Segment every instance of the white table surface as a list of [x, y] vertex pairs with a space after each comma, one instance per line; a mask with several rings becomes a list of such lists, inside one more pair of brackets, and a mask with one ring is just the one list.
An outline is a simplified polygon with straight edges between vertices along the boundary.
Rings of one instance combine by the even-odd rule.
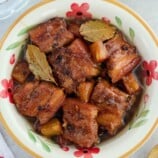
[[[127, 5], [133, 9], [140, 15], [144, 18], [151, 27], [157, 36], [158, 38], [158, 0], [120, 0], [118, 1], [122, 2]], [[135, 153], [129, 158], [147, 158], [147, 156], [152, 147], [156, 144], [158, 144], [158, 128], [153, 134], [151, 138]], [[0, 130], [5, 139], [7, 143], [11, 149], [15, 157], [16, 158], [33, 158], [29, 155], [22, 149], [17, 145], [14, 142], [6, 132], [0, 123]], [[0, 22], [0, 38], [2, 37], [4, 33], [12, 22], [24, 11], [24, 8], [23, 11], [22, 10], [17, 12], [11, 17], [5, 20], [1, 21]], [[38, 2], [41, 0], [29, 0], [29, 2], [27, 6], [25, 8], [26, 9]]]

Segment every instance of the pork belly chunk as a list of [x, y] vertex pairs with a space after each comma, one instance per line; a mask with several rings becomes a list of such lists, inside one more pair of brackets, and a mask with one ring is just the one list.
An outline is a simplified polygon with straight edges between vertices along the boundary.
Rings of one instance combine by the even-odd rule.
[[19, 61], [15, 66], [13, 70], [12, 75], [13, 79], [14, 79], [19, 82], [21, 83], [25, 83], [24, 82], [27, 78], [31, 72], [30, 71], [28, 65], [29, 64], [25, 61]]
[[40, 109], [38, 113], [37, 117], [41, 125], [42, 124], [43, 124], [47, 122], [53, 117], [54, 117], [54, 116], [61, 106], [65, 98], [65, 96], [63, 90], [58, 88], [54, 88], [53, 91], [53, 92], [50, 99], [49, 100], [47, 104], [45, 104], [44, 108]]
[[74, 99], [66, 99], [63, 104], [63, 109], [64, 113], [63, 117], [64, 123], [64, 128], [63, 137], [68, 140], [72, 142], [81, 147], [86, 147], [88, 148], [97, 143], [98, 139], [98, 125], [96, 119], [98, 111], [98, 110], [94, 105], [86, 103], [81, 102], [80, 100]]
[[[97, 65], [93, 62], [90, 56], [89, 50], [86, 44], [81, 39], [77, 39], [73, 41], [73, 42], [68, 48], [71, 53], [70, 53], [73, 57], [70, 64], [72, 71], [72, 77], [74, 80], [78, 80], [79, 82], [83, 81], [83, 78], [90, 78], [94, 76], [97, 76], [99, 72]], [[74, 70], [73, 68], [74, 66]]]
[[53, 68], [55, 76], [58, 78], [59, 84], [60, 85], [64, 88], [65, 88], [66, 92], [69, 93], [76, 92], [77, 85], [81, 82], [83, 82], [87, 79], [85, 78], [90, 78], [94, 76], [97, 76], [99, 72], [97, 65], [94, 63], [90, 57], [90, 54], [88, 53], [88, 49], [84, 42], [80, 39], [77, 39], [72, 42], [72, 44], [67, 48], [63, 48], [57, 49], [54, 51], [52, 53], [49, 57], [49, 62], [50, 64]]
[[43, 124], [49, 121], [55, 114], [60, 107], [65, 98], [65, 96], [62, 90], [53, 86], [51, 83], [44, 82], [38, 83], [40, 82], [30, 82], [23, 84], [24, 85], [18, 87], [13, 94], [13, 98], [17, 108], [20, 112], [22, 114], [26, 116], [35, 117], [36, 117], [40, 124]]
[[115, 135], [120, 128], [124, 125], [124, 117], [126, 113], [126, 111], [130, 109], [131, 107], [131, 106], [135, 100], [135, 97], [131, 96], [120, 90], [116, 87], [112, 86], [108, 81], [101, 79], [99, 81], [95, 87], [91, 97], [91, 102], [96, 104], [99, 109], [99, 112], [97, 117], [97, 121], [100, 126], [104, 127], [110, 135]]
[[125, 41], [125, 40], [120, 32], [116, 33], [115, 37], [110, 40], [104, 44], [108, 52], [109, 55], [110, 53], [110, 56], [106, 62], [107, 62], [107, 65], [108, 73], [111, 78], [113, 83], [114, 83], [120, 80], [121, 78], [129, 73], [140, 63], [141, 57], [137, 54], [136, 49], [136, 48], [131, 45]]
[[17, 108], [20, 113], [27, 116], [27, 115], [29, 116], [33, 116], [36, 114], [33, 114], [32, 110], [28, 108], [30, 107], [27, 106], [27, 104], [29, 101], [31, 97], [31, 94], [36, 88], [39, 84], [39, 82], [37, 81], [33, 82], [24, 83], [23, 85], [17, 85], [15, 86], [14, 84], [13, 91], [13, 99], [15, 104]]
[[100, 126], [104, 127], [110, 135], [115, 135], [118, 130], [124, 125], [124, 118], [125, 112], [116, 105], [112, 104], [114, 105], [106, 104], [100, 104], [102, 105], [98, 105], [99, 109], [98, 117], [97, 118], [97, 122], [98, 122]]
[[111, 85], [105, 80], [103, 80], [103, 79], [99, 81], [95, 87], [93, 92], [91, 98], [92, 103], [98, 104], [107, 103], [105, 104], [110, 104], [114, 105], [113, 104], [117, 105], [117, 106], [125, 111], [129, 110], [131, 106], [134, 102], [135, 101], [135, 97], [127, 94], [126, 93]]
[[57, 48], [69, 43], [70, 42], [72, 41], [74, 37], [72, 33], [71, 32], [67, 30], [67, 26], [65, 20], [62, 18], [56, 18], [49, 20], [49, 21], [42, 24], [41, 24], [35, 28], [30, 31], [29, 34], [31, 42], [39, 47], [41, 51], [46, 52], [48, 52], [55, 48]]
[[55, 77], [57, 78], [56, 80], [59, 84], [60, 86], [64, 88], [67, 93], [72, 93], [70, 92], [76, 91], [77, 82], [75, 82], [71, 76], [71, 72], [70, 65], [69, 61], [71, 60], [71, 56], [67, 50], [66, 48], [61, 48], [57, 49], [50, 55], [48, 59], [50, 64], [53, 68]]

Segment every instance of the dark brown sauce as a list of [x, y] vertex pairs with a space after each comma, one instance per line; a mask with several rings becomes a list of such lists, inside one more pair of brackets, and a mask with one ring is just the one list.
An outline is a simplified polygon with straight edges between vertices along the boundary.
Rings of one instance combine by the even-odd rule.
[[[141, 75], [142, 69], [141, 71], [141, 66], [138, 66], [135, 70], [134, 72], [137, 77], [137, 79], [141, 86], [141, 90], [139, 92], [136, 96], [136, 100], [135, 101], [131, 107], [127, 112], [125, 116], [123, 122], [124, 120], [124, 125], [114, 134], [116, 135], [122, 131], [134, 118], [138, 111], [140, 107], [140, 103], [142, 99], [143, 95], [144, 88], [143, 84], [143, 80]], [[113, 137], [114, 136], [109, 135], [106, 129], [102, 126], [100, 126], [99, 129], [98, 133], [100, 140], [100, 142], [106, 141], [107, 140]], [[124, 86], [123, 85], [121, 81], [119, 81], [116, 85], [120, 90], [125, 91], [126, 91]]]

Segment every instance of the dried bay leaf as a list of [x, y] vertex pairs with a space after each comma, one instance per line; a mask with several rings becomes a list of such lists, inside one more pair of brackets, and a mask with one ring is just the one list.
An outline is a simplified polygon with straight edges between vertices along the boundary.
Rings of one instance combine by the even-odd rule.
[[110, 39], [113, 37], [116, 31], [116, 27], [113, 26], [104, 22], [101, 20], [90, 20], [90, 21], [83, 23], [80, 28], [80, 33], [84, 38], [86, 40], [91, 42], [95, 42], [100, 40], [103, 41]]
[[36, 79], [42, 79], [40, 80], [50, 81], [56, 84], [56, 82], [52, 74], [52, 70], [48, 63], [48, 61], [47, 61], [45, 53], [41, 52], [39, 48], [33, 45], [28, 45], [26, 54], [26, 58], [29, 64], [29, 67], [33, 74], [34, 74]]

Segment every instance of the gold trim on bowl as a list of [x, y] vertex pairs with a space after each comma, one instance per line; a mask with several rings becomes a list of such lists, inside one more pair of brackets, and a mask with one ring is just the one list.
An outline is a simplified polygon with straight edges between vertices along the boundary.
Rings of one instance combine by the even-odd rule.
[[158, 39], [155, 34], [147, 23], [135, 12], [131, 9], [129, 8], [125, 5], [121, 3], [116, 0], [105, 0], [103, 1], [111, 3], [123, 9], [124, 10], [125, 10], [130, 14], [133, 16], [141, 23], [151, 36], [156, 45], [158, 46]]
[[12, 131], [9, 126], [6, 122], [1, 113], [0, 114], [0, 121], [3, 125], [7, 132], [11, 137], [18, 145], [32, 156], [35, 158], [42, 158], [42, 157], [30, 149], [20, 141], [20, 139], [16, 137]]
[[[132, 10], [126, 6], [115, 0], [104, 0], [102, 1], [108, 2], [117, 6], [121, 8], [126, 11], [137, 19], [144, 27], [148, 32], [152, 38], [155, 44], [158, 46], [158, 41], [156, 36], [146, 22], [138, 15]], [[16, 21], [12, 24], [4, 35], [0, 42], [0, 48], [1, 50], [2, 46], [9, 34], [17, 23], [25, 16], [29, 13], [35, 9], [36, 9], [42, 6], [56, 0], [41, 0], [41, 2], [40, 2], [24, 12]], [[20, 141], [20, 139], [16, 137], [12, 131], [3, 117], [3, 116], [0, 112], [0, 120], [10, 136], [11, 136], [18, 145], [31, 155], [36, 158], [42, 158], [42, 157], [30, 149]], [[158, 125], [158, 118], [153, 125], [150, 130], [146, 135], [138, 144], [133, 147], [128, 151], [121, 156], [120, 158], [128, 158], [131, 154], [137, 150], [146, 142]]]
[[138, 144], [133, 147], [128, 151], [121, 156], [120, 158], [128, 158], [131, 154], [135, 152], [148, 140], [154, 131], [158, 126], [158, 119], [157, 119], [154, 124], [151, 128], [150, 130], [146, 135]]

